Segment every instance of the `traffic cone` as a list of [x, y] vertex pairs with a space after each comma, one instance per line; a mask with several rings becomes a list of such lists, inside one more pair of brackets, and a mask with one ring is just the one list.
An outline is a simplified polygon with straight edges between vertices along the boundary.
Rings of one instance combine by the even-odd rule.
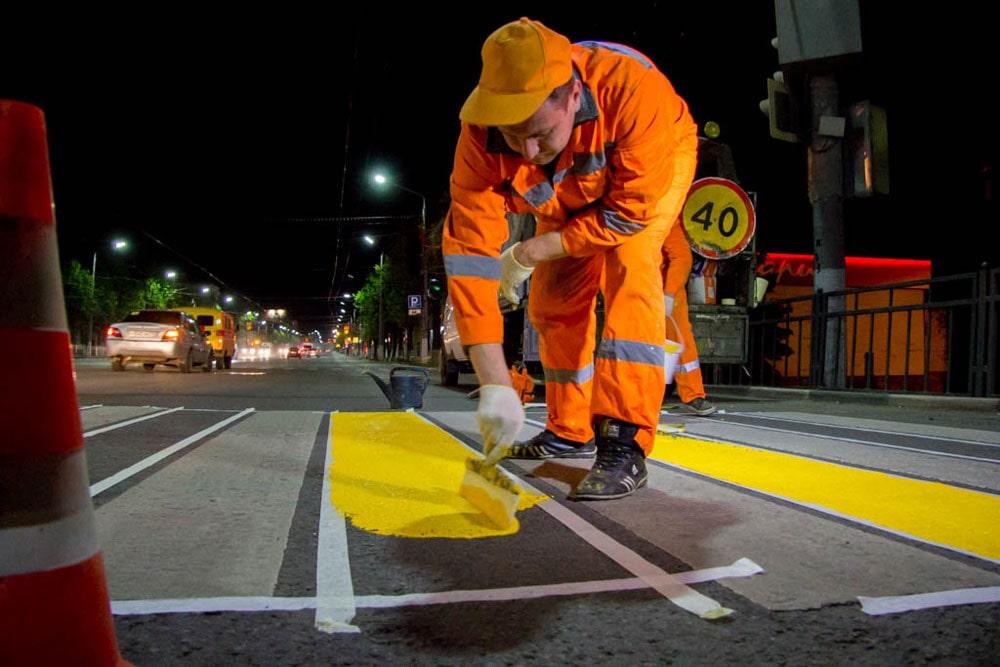
[[102, 560], [97, 543], [94, 512], [90, 496], [59, 267], [44, 117], [41, 109], [24, 103], [0, 100], [0, 349], [5, 354], [0, 382], [0, 665], [128, 665], [118, 654]]

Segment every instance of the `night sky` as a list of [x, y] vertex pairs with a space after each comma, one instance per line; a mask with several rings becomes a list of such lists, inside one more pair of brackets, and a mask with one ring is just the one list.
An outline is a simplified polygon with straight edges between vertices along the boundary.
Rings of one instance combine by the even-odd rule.
[[[420, 198], [401, 190], [375, 191], [367, 182], [374, 169], [385, 169], [401, 184], [426, 196], [431, 225], [443, 215], [460, 106], [478, 78], [480, 44], [493, 29], [526, 13], [576, 41], [598, 39], [625, 43], [650, 55], [687, 100], [697, 123], [715, 120], [733, 151], [742, 186], [758, 195], [758, 249], [787, 252], [811, 252], [812, 235], [803, 146], [772, 140], [757, 104], [766, 94], [765, 80], [777, 67], [773, 2], [725, 3], [620, 2], [620, 13], [540, 10], [536, 2], [509, 11], [381, 8], [357, 15], [333, 8], [265, 12], [171, 9], [4, 20], [0, 98], [36, 103], [46, 111], [63, 262], [73, 257], [89, 268], [90, 254], [116, 234], [128, 235], [135, 251], [126, 259], [102, 255], [101, 262], [128, 262], [151, 275], [170, 265], [192, 284], [217, 278], [228, 291], [250, 297], [265, 307], [289, 307], [304, 330], [330, 322], [327, 295], [357, 289], [379, 254], [361, 243], [359, 235], [371, 229], [386, 233], [419, 224]], [[995, 66], [988, 58], [987, 19], [966, 13], [893, 15], [871, 2], [861, 3], [865, 58], [842, 83], [841, 103], [870, 99], [888, 110], [892, 197], [847, 202], [847, 254], [933, 259], [936, 273], [967, 272], [983, 261], [1000, 262], [995, 202], [985, 200], [984, 165], [996, 162], [996, 139]], [[356, 220], [339, 223], [339, 262], [337, 217], [391, 216], [377, 227]]]

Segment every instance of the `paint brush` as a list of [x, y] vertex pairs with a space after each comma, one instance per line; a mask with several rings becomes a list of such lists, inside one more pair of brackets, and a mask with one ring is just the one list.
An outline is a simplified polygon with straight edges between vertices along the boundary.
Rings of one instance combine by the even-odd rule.
[[487, 457], [483, 459], [472, 457], [466, 460], [466, 470], [460, 489], [460, 495], [482, 512], [500, 529], [508, 529], [514, 521], [515, 513], [518, 507], [522, 490], [505, 471], [497, 465], [506, 452], [506, 448], [494, 448]]

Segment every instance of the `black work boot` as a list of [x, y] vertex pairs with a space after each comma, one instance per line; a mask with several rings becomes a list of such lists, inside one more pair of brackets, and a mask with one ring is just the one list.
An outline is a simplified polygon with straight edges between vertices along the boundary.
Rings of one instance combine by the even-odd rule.
[[635, 436], [639, 430], [639, 426], [608, 418], [602, 418], [595, 426], [597, 451], [595, 463], [592, 469], [568, 497], [573, 500], [603, 500], [620, 498], [630, 495], [647, 483], [647, 474], [643, 451], [636, 441]]
[[584, 443], [559, 437], [551, 431], [546, 429], [527, 441], [513, 444], [504, 458], [538, 460], [557, 458], [592, 458], [595, 454], [594, 439]]

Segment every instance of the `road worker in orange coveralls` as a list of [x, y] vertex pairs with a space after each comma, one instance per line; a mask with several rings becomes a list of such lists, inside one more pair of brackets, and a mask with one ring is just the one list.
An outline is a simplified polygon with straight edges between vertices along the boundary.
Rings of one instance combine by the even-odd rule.
[[703, 416], [711, 415], [717, 411], [717, 407], [707, 400], [701, 373], [698, 352], [689, 318], [686, 286], [693, 262], [692, 251], [679, 220], [667, 236], [662, 249], [664, 285], [664, 311], [667, 318], [666, 338], [684, 343], [674, 375], [674, 380], [684, 411]]
[[[477, 418], [487, 458], [596, 458], [592, 469], [569, 495], [575, 500], [600, 500], [628, 496], [647, 482], [645, 457], [652, 450], [663, 392], [664, 324], [661, 246], [680, 211], [696, 168], [696, 127], [684, 101], [648, 57], [626, 46], [600, 42], [572, 43], [539, 22], [523, 18], [500, 27], [483, 43], [481, 79], [459, 112], [462, 122], [451, 181], [452, 204], [444, 230], [443, 253], [458, 330], [481, 383]], [[531, 274], [529, 316], [539, 334], [549, 416], [546, 430], [528, 442], [513, 444], [525, 418], [522, 405], [511, 383], [502, 348], [503, 327], [496, 290], [511, 303], [519, 303], [523, 284]], [[536, 236], [500, 252], [507, 235], [506, 211], [535, 215]], [[606, 315], [601, 343], [595, 354], [596, 325], [595, 306], [599, 286], [603, 291]]]

